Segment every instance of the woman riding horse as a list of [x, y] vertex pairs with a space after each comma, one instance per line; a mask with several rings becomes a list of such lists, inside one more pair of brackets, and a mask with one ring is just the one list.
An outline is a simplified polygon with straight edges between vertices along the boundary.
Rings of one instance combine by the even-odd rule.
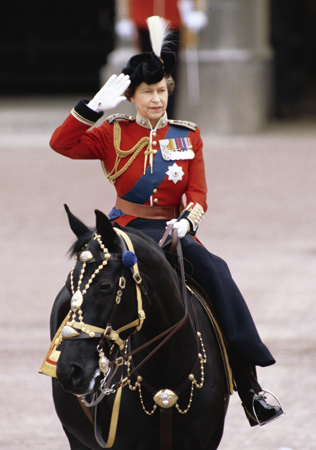
[[[178, 235], [181, 240], [184, 258], [190, 262], [193, 268], [192, 278], [204, 290], [217, 317], [227, 342], [230, 361], [239, 395], [251, 426], [268, 422], [284, 414], [281, 407], [268, 405], [256, 377], [255, 366], [265, 367], [275, 363], [273, 356], [261, 340], [247, 306], [224, 261], [207, 250], [194, 237], [201, 219], [207, 209], [206, 196], [207, 190], [202, 149], [203, 145], [199, 128], [193, 123], [180, 120], [168, 120], [166, 112], [168, 97], [175, 86], [171, 74], [175, 61], [175, 54], [162, 50], [167, 28], [165, 22], [158, 17], [150, 17], [148, 22], [153, 52], [134, 55], [119, 76], [113, 75], [91, 101], [82, 100], [74, 108], [63, 124], [55, 130], [50, 142], [51, 147], [57, 152], [73, 159], [100, 159], [107, 177], [117, 190], [117, 203], [108, 216], [120, 225], [132, 227], [142, 231], [156, 241], [160, 240], [166, 227], [166, 223], [178, 229]], [[125, 98], [135, 104], [137, 112], [136, 117], [119, 114], [110, 115], [99, 127], [92, 127], [106, 110], [114, 108]], [[182, 204], [184, 193], [188, 204], [185, 208]]]

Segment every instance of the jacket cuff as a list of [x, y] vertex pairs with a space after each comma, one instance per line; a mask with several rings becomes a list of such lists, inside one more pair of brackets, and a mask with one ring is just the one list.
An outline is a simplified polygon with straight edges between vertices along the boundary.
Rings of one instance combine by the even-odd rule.
[[194, 206], [194, 202], [190, 202], [187, 206], [182, 212], [179, 217], [178, 220], [179, 222], [181, 219], [185, 219], [188, 221], [189, 225], [189, 232], [191, 235], [195, 235], [197, 231], [199, 225], [202, 218], [205, 213], [202, 206], [197, 203]]
[[192, 209], [190, 211], [187, 217], [186, 217], [190, 224], [190, 234], [195, 235], [197, 231], [199, 225], [205, 213], [203, 207], [197, 203], [196, 203]]
[[93, 126], [102, 116], [103, 112], [98, 113], [94, 111], [86, 105], [90, 101], [88, 100], [82, 100], [72, 109], [71, 113], [76, 119], [85, 124], [89, 126]]

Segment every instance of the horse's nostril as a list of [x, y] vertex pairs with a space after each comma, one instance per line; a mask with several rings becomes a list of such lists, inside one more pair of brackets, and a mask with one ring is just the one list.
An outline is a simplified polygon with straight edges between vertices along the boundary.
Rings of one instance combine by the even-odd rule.
[[81, 384], [83, 380], [84, 373], [82, 368], [78, 365], [77, 364], [73, 364], [70, 371], [69, 378], [74, 386], [77, 386]]

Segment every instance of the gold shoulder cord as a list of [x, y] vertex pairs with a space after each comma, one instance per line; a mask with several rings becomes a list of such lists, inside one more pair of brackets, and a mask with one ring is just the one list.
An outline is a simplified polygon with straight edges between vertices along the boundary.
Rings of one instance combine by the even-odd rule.
[[[113, 168], [110, 173], [105, 166], [103, 161], [101, 161], [101, 165], [104, 173], [107, 179], [114, 185], [116, 179], [120, 176], [127, 170], [138, 155], [144, 147], [149, 145], [150, 141], [150, 137], [144, 137], [138, 141], [134, 147], [130, 150], [124, 151], [120, 149], [121, 137], [121, 131], [119, 123], [116, 121], [114, 124], [113, 138], [114, 146], [116, 153], [116, 160]], [[122, 158], [125, 158], [131, 155], [131, 156], [125, 165], [118, 171], [118, 166]]]

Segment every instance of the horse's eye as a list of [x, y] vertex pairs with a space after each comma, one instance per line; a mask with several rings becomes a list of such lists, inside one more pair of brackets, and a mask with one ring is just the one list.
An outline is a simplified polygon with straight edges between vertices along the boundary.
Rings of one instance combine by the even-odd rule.
[[112, 289], [113, 285], [112, 283], [102, 282], [101, 284], [100, 282], [99, 289], [103, 291], [108, 291]]

